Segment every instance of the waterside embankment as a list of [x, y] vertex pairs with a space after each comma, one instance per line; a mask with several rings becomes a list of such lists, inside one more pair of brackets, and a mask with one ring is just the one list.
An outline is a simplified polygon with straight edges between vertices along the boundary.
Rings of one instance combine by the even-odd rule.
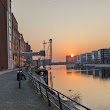
[[21, 87], [19, 90], [19, 85], [17, 79], [17, 70], [8, 70], [10, 71], [6, 70], [8, 71], [1, 71], [0, 74], [1, 74], [0, 77], [0, 110], [55, 110], [55, 108], [53, 108], [49, 107], [46, 101], [42, 98], [41, 98], [39, 94], [36, 94], [36, 92], [34, 88], [30, 82], [29, 81], [28, 75], [27, 72], [24, 71], [24, 73], [26, 76], [27, 80], [21, 80]]

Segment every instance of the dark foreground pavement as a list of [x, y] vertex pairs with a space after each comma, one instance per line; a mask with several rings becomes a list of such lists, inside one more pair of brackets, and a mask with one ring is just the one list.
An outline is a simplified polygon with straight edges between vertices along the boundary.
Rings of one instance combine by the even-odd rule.
[[32, 85], [31, 84], [28, 79], [28, 76], [26, 75], [27, 80], [22, 80], [21, 83], [21, 89], [19, 89], [19, 87], [17, 79], [17, 75], [16, 71], [13, 71], [8, 73], [2, 74], [0, 76], [0, 110], [53, 110], [57, 109], [53, 107], [48, 107], [47, 101], [43, 98], [40, 97], [40, 94], [36, 94], [36, 92]]

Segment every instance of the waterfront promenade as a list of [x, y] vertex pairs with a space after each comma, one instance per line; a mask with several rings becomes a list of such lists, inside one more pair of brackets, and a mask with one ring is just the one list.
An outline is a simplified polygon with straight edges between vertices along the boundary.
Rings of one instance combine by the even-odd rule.
[[52, 106], [53, 107], [49, 107], [46, 100], [45, 99], [40, 97], [40, 94], [36, 94], [35, 90], [31, 83], [29, 81], [28, 76], [26, 72], [25, 73], [27, 80], [22, 80], [21, 83], [21, 89], [19, 89], [17, 78], [17, 72], [15, 69], [14, 71], [10, 70], [8, 71], [4, 71], [0, 72], [0, 110], [57, 110], [56, 108]]

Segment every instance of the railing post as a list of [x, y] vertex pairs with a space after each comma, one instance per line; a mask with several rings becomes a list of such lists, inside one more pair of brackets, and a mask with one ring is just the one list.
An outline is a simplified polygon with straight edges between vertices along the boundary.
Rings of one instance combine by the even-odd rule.
[[37, 81], [35, 81], [36, 87], [35, 87], [37, 91], [38, 94], [38, 92]]
[[62, 107], [61, 98], [60, 100], [59, 91], [58, 93], [58, 97], [60, 109], [63, 110]]
[[42, 98], [42, 93], [40, 83], [39, 81], [39, 88], [40, 90], [41, 96]]
[[[44, 87], [46, 94], [46, 95], [48, 102], [48, 106], [51, 106], [51, 102], [49, 98], [49, 90], [48, 92], [49, 87], [44, 85], [44, 84], [36, 79], [30, 74], [28, 72], [29, 78], [29, 79], [33, 84], [35, 86], [35, 90], [36, 88], [38, 93], [40, 90], [41, 97], [43, 97], [42, 88], [40, 87]], [[60, 94], [64, 96], [73, 102], [86, 109], [87, 110], [92, 110], [88, 108], [73, 100], [59, 92], [51, 88], [52, 90], [56, 91], [58, 95], [58, 99], [59, 105], [60, 110], [63, 110], [62, 104], [63, 106], [62, 99], [60, 98]]]
[[36, 82], [34, 77], [33, 81], [34, 80], [34, 86], [36, 89], [36, 83], [35, 82]]
[[34, 86], [34, 78], [32, 76], [32, 82]]
[[29, 81], [30, 81], [30, 77], [28, 72]]
[[48, 102], [48, 106], [52, 106], [51, 105], [49, 98], [48, 91], [47, 92], [47, 87], [45, 85], [46, 94]]
[[30, 76], [30, 80], [32, 84], [32, 76]]

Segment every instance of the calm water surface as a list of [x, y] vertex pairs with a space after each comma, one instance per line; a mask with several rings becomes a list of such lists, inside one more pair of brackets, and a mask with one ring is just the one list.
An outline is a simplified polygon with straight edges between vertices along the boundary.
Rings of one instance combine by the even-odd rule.
[[93, 110], [110, 110], [110, 76], [110, 68], [108, 69], [103, 69], [105, 68], [99, 69], [91, 69], [85, 68], [81, 70], [70, 69], [66, 69], [66, 68], [65, 64], [64, 66], [52, 66], [51, 72], [50, 70], [49, 73], [49, 86], [50, 86], [62, 93], [66, 95], [66, 96], [70, 96], [76, 94], [74, 93], [79, 93], [81, 97], [81, 103], [85, 106]]

